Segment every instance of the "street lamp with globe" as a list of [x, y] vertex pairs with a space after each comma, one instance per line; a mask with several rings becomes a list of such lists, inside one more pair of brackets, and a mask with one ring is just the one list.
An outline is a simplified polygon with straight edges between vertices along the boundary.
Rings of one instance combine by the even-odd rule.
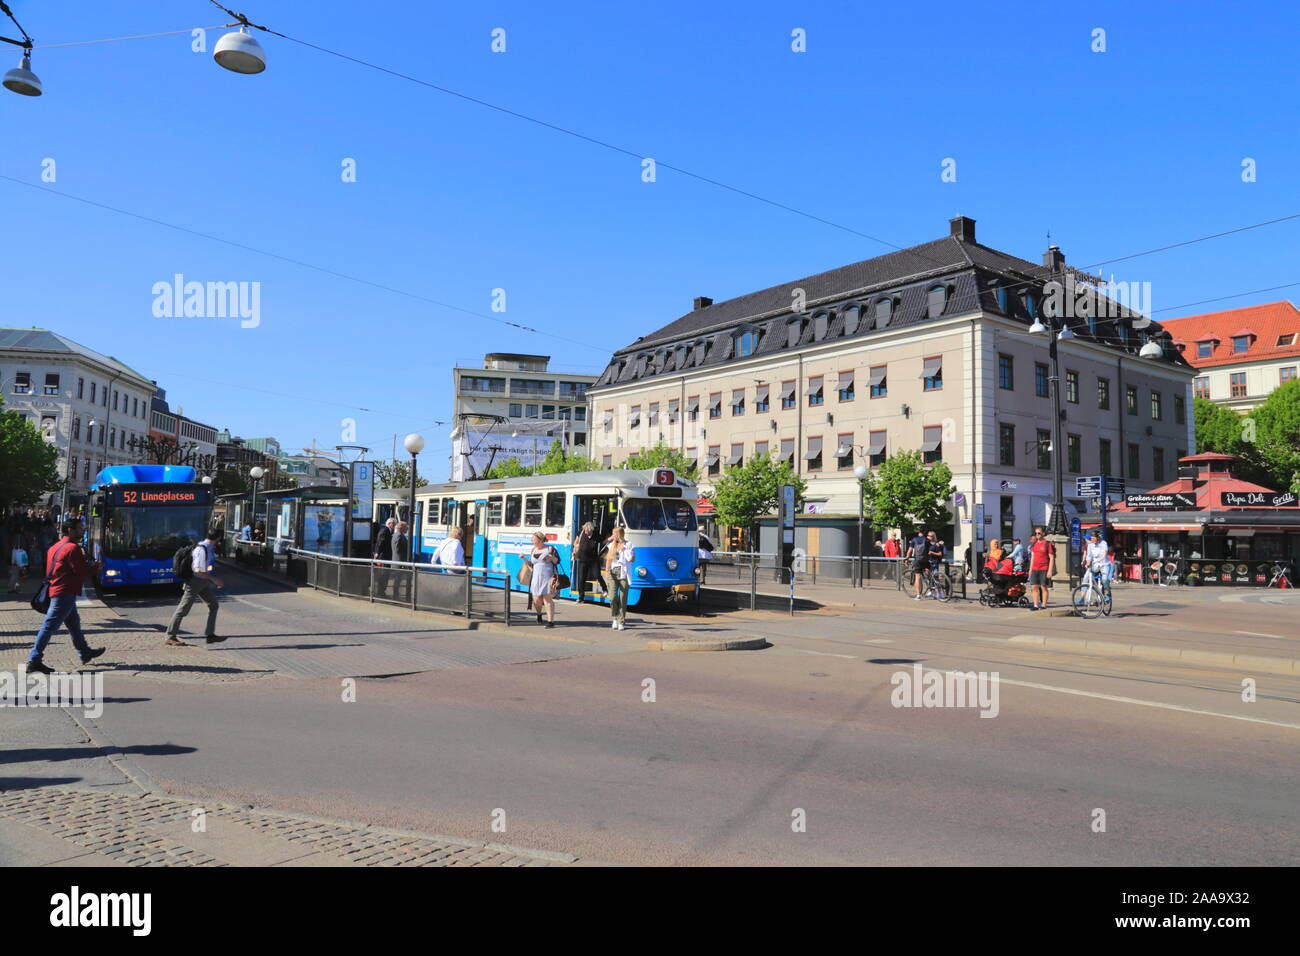
[[261, 466], [253, 466], [249, 472], [249, 476], [253, 480], [252, 501], [252, 517], [249, 525], [255, 530], [256, 528], [257, 494], [258, 484], [266, 472]]
[[408, 539], [411, 543], [411, 557], [414, 557], [415, 549], [414, 544], [416, 532], [415, 505], [417, 469], [417, 461], [418, 455], [425, 446], [425, 440], [419, 433], [411, 433], [406, 436], [403, 443], [405, 448], [411, 456], [411, 481], [408, 513], [410, 524], [410, 535]]
[[864, 488], [863, 481], [871, 470], [864, 464], [859, 464], [852, 470], [857, 483], [858, 511], [858, 583], [861, 587], [864, 579], [863, 568], [863, 562], [865, 558], [864, 531]]

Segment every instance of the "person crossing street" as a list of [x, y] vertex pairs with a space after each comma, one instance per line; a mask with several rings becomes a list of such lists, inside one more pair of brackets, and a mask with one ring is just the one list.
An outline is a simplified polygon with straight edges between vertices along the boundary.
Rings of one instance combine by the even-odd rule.
[[215, 545], [221, 534], [220, 529], [212, 528], [207, 533], [206, 539], [195, 545], [191, 552], [188, 577], [181, 575], [184, 582], [182, 597], [171, 620], [167, 631], [168, 637], [164, 644], [175, 646], [189, 646], [178, 637], [181, 623], [191, 610], [196, 600], [200, 600], [207, 605], [208, 613], [205, 630], [205, 639], [208, 644], [221, 642], [227, 639], [216, 634], [215, 627], [218, 611], [218, 604], [214, 591], [224, 586], [222, 580], [214, 574], [215, 564]]
[[71, 638], [83, 664], [88, 663], [104, 653], [104, 648], [93, 649], [87, 644], [81, 626], [76, 604], [85, 580], [97, 572], [100, 565], [88, 563], [79, 543], [83, 528], [81, 520], [72, 519], [64, 522], [61, 528], [63, 537], [48, 550], [46, 567], [50, 601], [45, 618], [36, 636], [26, 667], [28, 673], [50, 674], [53, 670], [43, 663], [43, 654], [51, 638], [61, 625], [66, 624]]

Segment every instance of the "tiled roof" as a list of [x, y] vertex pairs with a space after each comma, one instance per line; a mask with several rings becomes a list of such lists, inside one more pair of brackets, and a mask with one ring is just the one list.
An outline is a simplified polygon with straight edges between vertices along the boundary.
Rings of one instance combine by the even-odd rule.
[[26, 329], [7, 327], [0, 327], [0, 349], [15, 349], [74, 353], [111, 368], [116, 368], [145, 382], [151, 382], [150, 378], [135, 370], [119, 360], [99, 353], [61, 335], [45, 329], [33, 328]]
[[[1175, 342], [1186, 345], [1182, 357], [1196, 369], [1278, 358], [1300, 357], [1300, 312], [1289, 300], [1180, 318], [1162, 320], [1161, 324], [1172, 336]], [[1254, 336], [1245, 352], [1233, 352], [1232, 336], [1248, 333]], [[1211, 356], [1198, 358], [1197, 342], [1215, 340]], [[1293, 345], [1277, 346], [1279, 337], [1294, 334]]]

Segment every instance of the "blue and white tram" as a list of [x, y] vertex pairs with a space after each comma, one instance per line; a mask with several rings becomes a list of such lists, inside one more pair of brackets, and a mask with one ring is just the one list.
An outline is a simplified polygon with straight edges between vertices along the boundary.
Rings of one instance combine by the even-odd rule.
[[[629, 606], [643, 606], [698, 597], [699, 569], [695, 485], [667, 468], [644, 470], [610, 470], [426, 485], [416, 490], [416, 561], [428, 562], [454, 526], [460, 527], [468, 564], [508, 573], [512, 590], [527, 590], [517, 579], [522, 558], [531, 553], [533, 533], [542, 532], [560, 555], [560, 571], [572, 578], [572, 544], [584, 523], [591, 521], [603, 546], [616, 524], [622, 526], [636, 556], [630, 579]], [[409, 491], [376, 491], [374, 519], [380, 524], [391, 515], [407, 518]], [[594, 586], [586, 587], [588, 598], [603, 600]], [[561, 594], [565, 597], [576, 596], [576, 581]]]

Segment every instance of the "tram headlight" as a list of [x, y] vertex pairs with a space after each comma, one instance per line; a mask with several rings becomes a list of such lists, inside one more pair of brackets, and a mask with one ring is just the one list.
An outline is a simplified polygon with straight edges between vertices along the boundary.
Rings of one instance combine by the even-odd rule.
[[647, 571], [645, 567], [637, 567], [637, 573], [638, 577], [643, 578], [647, 577]]
[[674, 572], [678, 569], [679, 563], [675, 558], [668, 558], [666, 562], [666, 566], [668, 570]]

